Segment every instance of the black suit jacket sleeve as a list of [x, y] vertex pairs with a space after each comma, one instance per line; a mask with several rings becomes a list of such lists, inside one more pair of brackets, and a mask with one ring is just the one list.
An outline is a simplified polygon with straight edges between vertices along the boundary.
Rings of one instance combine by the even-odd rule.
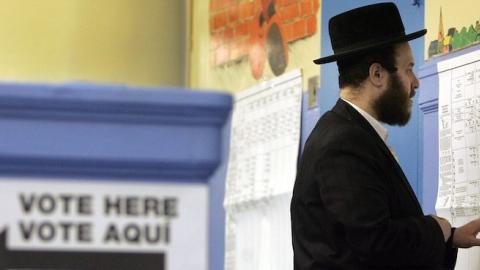
[[379, 148], [372, 140], [369, 134], [360, 129], [348, 129], [338, 131], [327, 148], [319, 154], [315, 177], [322, 180], [317, 182], [319, 192], [327, 211], [337, 223], [336, 228], [344, 237], [356, 256], [363, 264], [378, 267], [392, 265], [399, 267], [440, 265], [444, 264], [445, 254], [447, 250], [440, 227], [432, 217], [421, 214], [403, 213], [397, 205], [403, 203], [391, 181], [399, 181], [382, 163], [387, 161], [378, 158], [374, 150]]

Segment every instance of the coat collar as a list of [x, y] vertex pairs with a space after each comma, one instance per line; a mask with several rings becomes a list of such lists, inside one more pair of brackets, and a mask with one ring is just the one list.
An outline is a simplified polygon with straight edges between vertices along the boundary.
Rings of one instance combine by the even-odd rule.
[[383, 141], [382, 139], [371, 125], [358, 111], [345, 101], [339, 98], [336, 104], [333, 108], [332, 111], [342, 116], [347, 119], [354, 124], [358, 125], [359, 126], [368, 132], [370, 135]]
[[365, 118], [374, 129], [378, 135], [382, 138], [382, 140], [386, 143], [388, 135], [388, 130], [376, 119], [367, 112], [353, 103], [347, 100], [343, 99], [341, 99], [350, 105], [351, 106]]

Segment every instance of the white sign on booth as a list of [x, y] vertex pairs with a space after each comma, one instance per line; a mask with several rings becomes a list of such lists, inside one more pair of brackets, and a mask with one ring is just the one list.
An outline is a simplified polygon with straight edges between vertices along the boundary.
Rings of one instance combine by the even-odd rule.
[[[0, 252], [0, 256], [8, 256], [9, 252], [48, 252], [73, 254], [85, 252], [102, 254], [106, 252], [120, 256], [128, 254], [139, 254], [144, 253], [150, 256], [157, 256], [163, 264], [153, 268], [144, 267], [141, 269], [197, 269], [202, 270], [207, 269], [207, 205], [208, 195], [207, 186], [200, 184], [171, 184], [155, 182], [99, 181], [19, 179], [0, 179], [0, 233], [6, 234], [6, 243], [0, 243], [7, 252]], [[50, 260], [56, 260], [54, 255]]]

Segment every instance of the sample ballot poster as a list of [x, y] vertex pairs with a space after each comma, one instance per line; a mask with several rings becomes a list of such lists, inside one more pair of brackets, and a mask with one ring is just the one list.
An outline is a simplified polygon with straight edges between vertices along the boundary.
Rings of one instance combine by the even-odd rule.
[[187, 185], [149, 182], [131, 182], [54, 180], [0, 179], [0, 270], [15, 269], [41, 269], [58, 270], [63, 269], [102, 270], [162, 270], [207, 269], [207, 186], [191, 184]]
[[289, 204], [295, 178], [300, 136], [302, 83], [300, 70], [294, 70], [290, 72], [240, 92], [236, 95], [233, 112], [229, 162], [227, 176], [225, 201], [226, 215], [226, 242], [225, 269], [274, 270], [293, 269], [291, 242]]
[[[441, 216], [448, 218], [454, 226], [460, 226], [480, 216], [480, 104], [480, 52], [478, 50], [447, 60], [438, 63], [439, 81], [439, 185], [436, 205], [437, 213]], [[464, 250], [460, 249], [456, 269], [467, 269], [476, 270], [480, 269], [480, 252], [478, 248]]]

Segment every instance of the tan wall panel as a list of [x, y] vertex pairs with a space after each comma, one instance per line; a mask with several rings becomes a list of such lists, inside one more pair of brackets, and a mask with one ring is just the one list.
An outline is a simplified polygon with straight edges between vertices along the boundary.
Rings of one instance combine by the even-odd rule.
[[67, 81], [78, 80], [148, 86], [183, 86], [185, 79], [185, 46], [184, 1], [171, 0], [42, 0], [0, 0], [0, 34], [2, 38], [0, 45], [0, 79], [5, 80], [30, 81]]

